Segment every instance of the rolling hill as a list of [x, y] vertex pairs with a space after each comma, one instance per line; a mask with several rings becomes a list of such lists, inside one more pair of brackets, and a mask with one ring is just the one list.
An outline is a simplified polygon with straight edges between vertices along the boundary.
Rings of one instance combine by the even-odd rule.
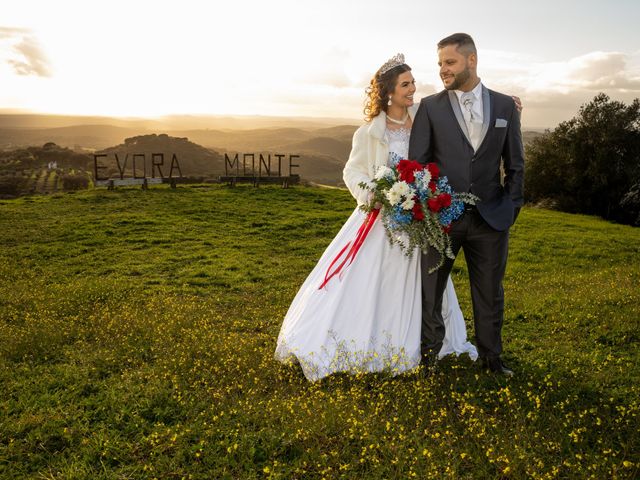
[[[234, 154], [300, 154], [298, 171], [304, 179], [314, 182], [335, 185], [342, 185], [342, 167], [348, 158], [353, 134], [358, 126], [352, 124], [328, 125], [328, 119], [296, 119], [247, 117], [243, 125], [241, 117], [174, 116], [156, 120], [132, 119], [109, 119], [105, 117], [77, 117], [0, 114], [0, 149], [9, 150], [53, 142], [61, 146], [84, 152], [100, 151], [113, 152], [119, 149], [124, 153], [129, 152], [123, 147], [127, 138], [156, 135], [156, 144], [146, 146], [156, 151], [160, 148], [181, 150], [180, 160], [184, 175], [207, 175], [224, 173], [224, 153]], [[187, 138], [191, 145], [183, 152], [182, 146], [162, 144], [159, 138]], [[526, 131], [522, 135], [526, 144], [542, 132]], [[84, 120], [92, 123], [82, 124], [72, 124]], [[252, 125], [261, 125], [261, 128], [247, 128]], [[196, 128], [175, 128], [178, 126], [187, 126]]]
[[[124, 143], [97, 151], [96, 154], [107, 154], [106, 158], [99, 162], [110, 167], [105, 173], [111, 176], [117, 176], [118, 172], [115, 155], [118, 154], [122, 166], [125, 158], [128, 158], [128, 168], [122, 167], [128, 176], [132, 175], [133, 154], [145, 154], [144, 158], [147, 175], [152, 176], [152, 154], [161, 152], [164, 156], [161, 172], [163, 176], [169, 176], [169, 170], [173, 155], [176, 155], [182, 174], [186, 176], [221, 174], [224, 170], [224, 158], [219, 153], [192, 142], [186, 137], [174, 137], [164, 134], [150, 134], [137, 136], [125, 139]], [[177, 171], [173, 175], [179, 175]]]

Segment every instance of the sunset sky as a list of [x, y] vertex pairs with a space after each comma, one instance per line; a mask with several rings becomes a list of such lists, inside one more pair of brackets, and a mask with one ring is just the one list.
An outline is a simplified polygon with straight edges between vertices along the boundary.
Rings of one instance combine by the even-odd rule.
[[601, 91], [625, 103], [640, 96], [640, 38], [637, 23], [640, 18], [640, 3], [636, 0], [529, 1], [437, 2], [422, 0], [387, 1], [371, 0], [336, 0], [206, 1], [2, 0], [0, 19], [0, 109], [48, 113], [139, 117], [171, 114], [309, 116], [361, 119], [364, 89], [375, 70], [393, 54], [403, 51], [418, 83], [420, 97], [440, 90], [435, 43], [452, 32], [464, 31], [473, 35], [479, 50], [479, 75], [489, 88], [521, 96], [525, 105], [524, 127], [551, 127], [574, 116], [579, 106]]

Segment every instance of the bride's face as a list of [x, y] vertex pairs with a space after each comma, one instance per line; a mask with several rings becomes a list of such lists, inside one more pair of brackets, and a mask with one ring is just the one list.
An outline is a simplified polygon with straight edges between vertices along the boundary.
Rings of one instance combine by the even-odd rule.
[[410, 70], [399, 75], [397, 81], [394, 91], [391, 98], [392, 102], [397, 105], [405, 108], [413, 105], [414, 101], [413, 96], [416, 90], [415, 80]]

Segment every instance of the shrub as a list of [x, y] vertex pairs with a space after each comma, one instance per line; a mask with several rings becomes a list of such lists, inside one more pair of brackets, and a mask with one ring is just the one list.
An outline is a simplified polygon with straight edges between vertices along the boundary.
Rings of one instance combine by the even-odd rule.
[[604, 218], [629, 223], [630, 217], [622, 201], [628, 194], [633, 198], [632, 187], [640, 182], [640, 100], [636, 99], [628, 106], [620, 102], [610, 100], [606, 94], [599, 94], [589, 103], [581, 107], [576, 117], [560, 124], [556, 128], [533, 140], [527, 147], [526, 201], [536, 202], [546, 198], [556, 200], [559, 210], [599, 215]]
[[68, 174], [63, 176], [62, 177], [62, 185], [64, 190], [77, 190], [84, 189], [88, 188], [89, 184], [89, 180], [87, 176], [80, 174]]
[[19, 195], [25, 191], [27, 184], [27, 180], [24, 176], [15, 175], [7, 176], [0, 176], [0, 195], [14, 197]]

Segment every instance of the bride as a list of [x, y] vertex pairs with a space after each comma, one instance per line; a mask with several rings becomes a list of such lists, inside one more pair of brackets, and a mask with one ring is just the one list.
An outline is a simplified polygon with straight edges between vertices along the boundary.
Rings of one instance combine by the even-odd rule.
[[[421, 300], [420, 251], [416, 250], [410, 259], [396, 246], [390, 244], [381, 221], [376, 220], [352, 263], [327, 282], [328, 272], [344, 247], [355, 239], [367, 215], [357, 207], [324, 253], [297, 293], [284, 319], [277, 342], [275, 357], [282, 362], [298, 361], [306, 378], [313, 381], [335, 372], [364, 372], [387, 371], [395, 374], [416, 368], [420, 364]], [[383, 65], [376, 73], [366, 91], [365, 124], [355, 131], [351, 153], [342, 173], [345, 183], [359, 205], [368, 202], [369, 192], [359, 187], [359, 182], [370, 182], [379, 166], [391, 166], [407, 158], [410, 132], [416, 109], [414, 105], [415, 81], [403, 55], [398, 54]], [[467, 353], [474, 361], [477, 357], [476, 348], [467, 341], [466, 329], [451, 279], [449, 278], [442, 305], [446, 334], [439, 358], [451, 353]]]

